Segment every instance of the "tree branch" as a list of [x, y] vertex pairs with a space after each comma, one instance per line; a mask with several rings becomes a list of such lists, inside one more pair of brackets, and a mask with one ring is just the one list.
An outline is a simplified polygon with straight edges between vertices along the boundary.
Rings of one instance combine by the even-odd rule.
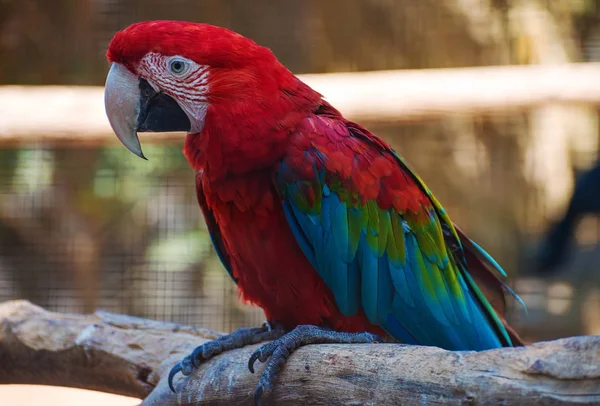
[[26, 301], [14, 301], [0, 304], [0, 384], [14, 383], [55, 385], [76, 387], [144, 398], [150, 393], [158, 381], [161, 363], [172, 356], [171, 365], [198, 344], [219, 337], [219, 333], [208, 330], [99, 311], [91, 315], [77, 315], [49, 312]]
[[[295, 352], [286, 365], [272, 394], [264, 398], [264, 404], [360, 404], [371, 403], [380, 405], [449, 403], [454, 404], [518, 404], [539, 405], [598, 404], [600, 400], [600, 336], [585, 336], [540, 343], [526, 347], [478, 352], [451, 352], [432, 347], [422, 347], [391, 344], [367, 345], [316, 345], [304, 347]], [[27, 302], [17, 301], [0, 305], [0, 383], [32, 383], [80, 387], [145, 398], [143, 405], [250, 404], [259, 374], [250, 374], [246, 365], [254, 346], [224, 354], [206, 363], [190, 379], [177, 377], [178, 396], [172, 394], [166, 385], [166, 376], [171, 366], [196, 346], [220, 334], [208, 330], [102, 312], [81, 316], [48, 312]]]

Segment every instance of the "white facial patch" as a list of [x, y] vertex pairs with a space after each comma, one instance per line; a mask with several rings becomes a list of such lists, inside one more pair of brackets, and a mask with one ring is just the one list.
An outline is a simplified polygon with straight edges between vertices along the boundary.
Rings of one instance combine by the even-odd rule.
[[187, 116], [191, 124], [190, 133], [197, 133], [201, 132], [204, 126], [207, 111], [208, 107], [208, 103], [204, 102], [192, 102], [187, 100], [183, 102], [180, 102], [180, 106]]
[[[140, 62], [138, 69], [140, 76], [147, 80], [156, 91], [164, 93], [172, 97], [179, 105], [189, 118], [191, 125], [190, 133], [196, 133], [201, 132], [204, 126], [206, 114], [208, 107], [207, 96], [209, 89], [209, 65], [200, 65], [191, 60], [178, 55], [172, 56], [165, 56], [158, 53], [148, 53]], [[172, 61], [185, 64], [185, 68], [178, 72], [173, 72], [172, 67]]]

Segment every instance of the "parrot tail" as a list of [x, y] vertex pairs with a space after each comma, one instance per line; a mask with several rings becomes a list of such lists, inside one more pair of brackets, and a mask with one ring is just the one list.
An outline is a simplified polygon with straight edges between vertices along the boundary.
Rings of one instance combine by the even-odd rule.
[[507, 310], [506, 306], [505, 291], [515, 298], [520, 305], [526, 310], [526, 306], [520, 297], [501, 280], [499, 275], [506, 277], [506, 274], [496, 261], [484, 250], [467, 236], [461, 229], [454, 225], [463, 247], [465, 258], [468, 268], [468, 272], [471, 276], [473, 280], [490, 303], [493, 309], [508, 333], [511, 339], [513, 346], [522, 346], [526, 344], [505, 319]]

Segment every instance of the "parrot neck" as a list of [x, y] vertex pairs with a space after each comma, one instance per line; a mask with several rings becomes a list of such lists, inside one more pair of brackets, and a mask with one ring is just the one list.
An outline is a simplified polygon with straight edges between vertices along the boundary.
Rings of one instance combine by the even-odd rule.
[[255, 92], [252, 99], [247, 98], [216, 102], [209, 105], [203, 130], [199, 133], [188, 134], [184, 148], [184, 154], [192, 168], [204, 171], [205, 176], [213, 180], [271, 168], [281, 159], [288, 144], [288, 138], [300, 122], [315, 111], [322, 102], [322, 96], [287, 71], [289, 75], [267, 83]]

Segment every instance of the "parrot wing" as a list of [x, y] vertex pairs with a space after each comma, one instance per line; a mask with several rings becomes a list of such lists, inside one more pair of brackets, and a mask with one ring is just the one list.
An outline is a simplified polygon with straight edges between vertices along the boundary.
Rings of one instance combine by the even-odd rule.
[[226, 250], [222, 239], [221, 232], [212, 212], [207, 203], [204, 193], [202, 182], [203, 171], [197, 171], [195, 183], [196, 183], [196, 189], [198, 202], [202, 210], [210, 237], [214, 248], [220, 260], [233, 281], [237, 284], [237, 280], [234, 276], [229, 255]]
[[289, 149], [276, 169], [275, 181], [288, 223], [302, 251], [333, 293], [337, 306], [344, 315], [351, 316], [362, 310], [373, 324], [381, 326], [395, 338], [405, 343], [439, 346], [450, 350], [478, 350], [513, 345], [502, 321], [468, 272], [460, 237], [443, 208], [420, 179], [389, 146], [358, 125], [343, 119], [335, 109], [325, 104], [314, 115], [307, 117], [291, 136]]

